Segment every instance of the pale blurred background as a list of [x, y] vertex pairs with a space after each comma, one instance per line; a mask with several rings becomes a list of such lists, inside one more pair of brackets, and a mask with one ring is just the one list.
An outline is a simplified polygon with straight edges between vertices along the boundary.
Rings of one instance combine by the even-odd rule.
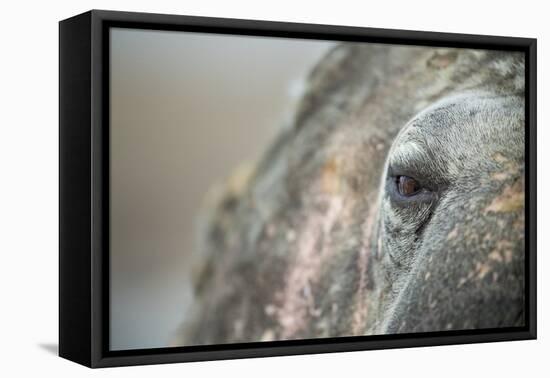
[[226, 176], [239, 162], [258, 158], [280, 129], [287, 125], [303, 79], [315, 63], [334, 43], [320, 41], [124, 29], [111, 30], [111, 297], [110, 348], [114, 350], [170, 346], [175, 331], [182, 321], [185, 307], [189, 305], [190, 293], [188, 264], [194, 245], [194, 220], [202, 197], [211, 185]]

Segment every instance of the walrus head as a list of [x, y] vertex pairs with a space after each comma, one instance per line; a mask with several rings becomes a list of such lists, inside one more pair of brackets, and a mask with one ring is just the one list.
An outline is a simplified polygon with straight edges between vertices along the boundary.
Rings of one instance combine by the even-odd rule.
[[200, 216], [199, 239], [194, 275], [196, 301], [183, 323], [179, 345], [310, 338], [487, 328], [524, 325], [524, 56], [519, 53], [478, 50], [345, 43], [328, 52], [311, 73], [291, 127], [284, 130], [257, 165], [240, 170], [223, 184], [212, 191]]
[[517, 97], [474, 92], [443, 99], [415, 116], [401, 131], [390, 149], [381, 188], [379, 246], [390, 289], [389, 306], [381, 331], [385, 333], [496, 327], [523, 325], [524, 293], [524, 130], [523, 101]]

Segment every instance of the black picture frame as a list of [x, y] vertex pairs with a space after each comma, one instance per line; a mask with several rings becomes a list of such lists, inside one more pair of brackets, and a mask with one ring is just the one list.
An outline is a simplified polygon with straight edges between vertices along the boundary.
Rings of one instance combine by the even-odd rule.
[[[396, 30], [184, 16], [93, 10], [60, 22], [59, 27], [59, 186], [60, 219], [59, 230], [59, 356], [90, 367], [100, 367], [288, 355], [393, 348], [532, 339], [536, 338], [536, 39]], [[226, 34], [387, 43], [395, 44], [458, 47], [507, 50], [524, 52], [526, 60], [526, 221], [526, 327], [387, 335], [262, 342], [239, 344], [193, 346], [117, 351], [109, 351], [109, 282], [109, 132], [109, 31], [110, 27], [188, 31]]]

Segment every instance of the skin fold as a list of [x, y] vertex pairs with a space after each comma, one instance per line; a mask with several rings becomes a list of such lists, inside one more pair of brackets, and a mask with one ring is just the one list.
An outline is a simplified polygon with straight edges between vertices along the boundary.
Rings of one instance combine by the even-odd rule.
[[[283, 131], [258, 163], [245, 164], [207, 194], [199, 219], [197, 251], [193, 270], [194, 301], [177, 333], [175, 345], [191, 345], [520, 326], [524, 325], [524, 188], [525, 184], [524, 55], [519, 53], [466, 49], [452, 49], [345, 43], [331, 50], [309, 74], [306, 90], [294, 116], [293, 125]], [[400, 176], [414, 179], [420, 190], [412, 196], [401, 195], [398, 184]]]

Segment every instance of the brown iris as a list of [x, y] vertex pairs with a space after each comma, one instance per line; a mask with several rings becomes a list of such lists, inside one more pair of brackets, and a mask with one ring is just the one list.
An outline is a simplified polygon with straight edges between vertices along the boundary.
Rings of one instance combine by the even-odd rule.
[[405, 196], [410, 196], [415, 194], [421, 189], [420, 184], [416, 180], [412, 178], [407, 176], [402, 175], [396, 177], [398, 191], [400, 195]]

